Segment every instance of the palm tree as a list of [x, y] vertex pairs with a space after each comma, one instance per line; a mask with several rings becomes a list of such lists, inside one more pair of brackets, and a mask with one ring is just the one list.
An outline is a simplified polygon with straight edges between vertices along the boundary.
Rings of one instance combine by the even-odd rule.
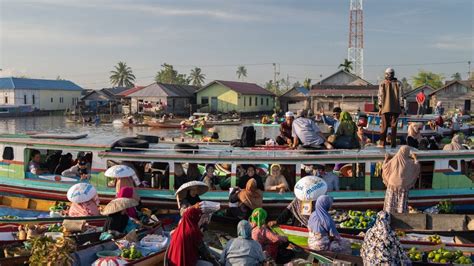
[[205, 73], [204, 75], [201, 71], [201, 68], [195, 67], [193, 70], [192, 68], [189, 77], [190, 80], [193, 86], [201, 87], [203, 84], [205, 77]]
[[238, 77], [238, 79], [242, 79], [243, 80], [246, 76], [247, 78], [247, 70], [244, 65], [240, 66], [239, 66], [236, 72], [236, 73]]
[[344, 71], [351, 72], [353, 69], [352, 63], [354, 62], [347, 60], [349, 59], [344, 59], [344, 62], [338, 66], [338, 68], [342, 68]]
[[455, 80], [462, 80], [462, 77], [460, 73], [458, 72], [457, 72], [452, 75], [451, 76], [452, 79]]
[[134, 86], [133, 82], [135, 81], [135, 76], [134, 76], [131, 68], [127, 66], [125, 62], [120, 62], [115, 66], [115, 70], [111, 71], [110, 81], [113, 86], [128, 87], [132, 87]]
[[306, 78], [303, 83], [303, 87], [309, 89], [311, 89], [311, 80], [310, 78]]

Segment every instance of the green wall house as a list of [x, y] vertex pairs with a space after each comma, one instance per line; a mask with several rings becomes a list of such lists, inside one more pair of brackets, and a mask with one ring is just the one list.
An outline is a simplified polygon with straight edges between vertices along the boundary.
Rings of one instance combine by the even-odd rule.
[[229, 81], [215, 80], [202, 88], [196, 92], [197, 104], [200, 105], [205, 105], [199, 109], [203, 112], [223, 112], [236, 111], [241, 113], [262, 112], [268, 112], [273, 110], [274, 106], [275, 95], [271, 92], [253, 83]]

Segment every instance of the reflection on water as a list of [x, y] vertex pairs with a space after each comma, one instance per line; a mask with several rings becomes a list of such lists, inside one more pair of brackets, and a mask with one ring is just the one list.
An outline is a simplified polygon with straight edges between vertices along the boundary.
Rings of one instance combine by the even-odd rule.
[[[0, 133], [6, 133], [10, 134], [30, 132], [49, 133], [86, 133], [90, 136], [100, 135], [103, 136], [117, 137], [134, 136], [138, 133], [153, 135], [169, 138], [174, 137], [176, 138], [187, 137], [180, 129], [166, 129], [146, 127], [123, 127], [120, 125], [105, 124], [97, 127], [89, 125], [66, 123], [65, 117], [61, 116], [42, 116], [38, 117], [0, 118]], [[221, 140], [230, 140], [240, 138], [243, 126], [251, 124], [257, 120], [245, 119], [242, 125], [236, 126], [216, 126]], [[256, 127], [257, 133], [257, 139], [266, 137], [271, 138], [275, 138], [278, 134], [278, 127]]]

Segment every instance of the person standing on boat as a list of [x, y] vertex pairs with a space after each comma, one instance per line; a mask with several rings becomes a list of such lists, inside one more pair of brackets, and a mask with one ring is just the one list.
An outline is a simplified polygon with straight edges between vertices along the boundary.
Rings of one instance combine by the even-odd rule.
[[391, 68], [387, 68], [385, 71], [385, 79], [379, 86], [378, 97], [379, 113], [382, 117], [380, 140], [380, 146], [385, 147], [386, 138], [389, 125], [391, 129], [391, 147], [395, 148], [396, 146], [397, 128], [398, 118], [403, 108], [403, 88], [402, 83], [395, 78], [395, 71]]
[[246, 175], [243, 176], [239, 178], [239, 181], [238, 186], [242, 189], [244, 189], [247, 185], [248, 181], [253, 178], [257, 183], [257, 188], [264, 192], [265, 189], [264, 184], [261, 177], [256, 173], [256, 169], [254, 165], [247, 165], [246, 170]]
[[417, 116], [419, 116], [423, 117], [425, 108], [426, 96], [424, 92], [424, 89], [422, 89], [416, 96], [416, 101], [418, 105], [417, 114]]
[[298, 147], [301, 142], [303, 148], [320, 148], [324, 145], [328, 150], [333, 148], [331, 144], [327, 142], [325, 138], [322, 134], [319, 128], [313, 120], [306, 118], [306, 110], [299, 110], [297, 113], [297, 117], [294, 121], [292, 125], [292, 132], [293, 142], [291, 147], [295, 149]]
[[445, 109], [444, 108], [441, 101], [438, 101], [435, 108], [434, 113], [435, 115], [439, 116], [443, 116], [444, 114]]
[[276, 137], [276, 141], [278, 145], [291, 145], [293, 141], [292, 134], [292, 126], [294, 118], [294, 113], [290, 111], [289, 111], [285, 113], [285, 120], [284, 122], [280, 124], [280, 132], [279, 136]]
[[229, 212], [231, 216], [236, 217], [240, 219], [247, 219], [250, 215], [254, 209], [262, 207], [263, 203], [263, 190], [258, 189], [256, 180], [252, 178], [247, 183], [245, 189], [234, 188], [231, 193], [229, 197], [230, 205], [236, 205], [229, 208]]
[[339, 107], [335, 107], [334, 109], [333, 107], [333, 112], [332, 117], [326, 116], [323, 108], [321, 108], [321, 110], [320, 114], [322, 119], [325, 124], [331, 127], [332, 127], [334, 133], [337, 132], [338, 128], [340, 124], [340, 116], [342, 112], [342, 109]]
[[377, 215], [376, 221], [373, 227], [369, 229], [365, 235], [363, 243], [360, 252], [364, 265], [387, 265], [392, 266], [407, 265], [411, 265], [411, 262], [401, 245], [399, 240], [395, 233], [390, 226], [390, 213], [381, 210]]
[[191, 266], [198, 265], [200, 259], [208, 262], [210, 262], [214, 265], [220, 265], [210, 252], [204, 241], [202, 232], [199, 227], [199, 222], [203, 213], [201, 209], [197, 206], [186, 209], [181, 218], [176, 229], [172, 232], [171, 237], [170, 244], [166, 253], [166, 260], [165, 265], [174, 266]]
[[50, 172], [46, 169], [41, 167], [41, 153], [37, 150], [31, 150], [31, 159], [29, 163], [28, 164], [28, 168], [31, 173], [35, 175], [47, 174]]
[[264, 262], [265, 258], [261, 245], [256, 241], [252, 239], [252, 228], [250, 223], [246, 220], [241, 220], [237, 226], [237, 233], [238, 237], [228, 241], [222, 253], [219, 261], [221, 265], [229, 266], [234, 265], [248, 265], [253, 266], [260, 265]]
[[308, 240], [308, 247], [317, 251], [330, 251], [340, 253], [351, 253], [350, 243], [342, 238], [337, 231], [335, 223], [328, 212], [332, 205], [333, 199], [327, 195], [323, 195], [317, 198], [314, 211], [311, 215], [308, 222], [309, 235]]
[[420, 165], [416, 158], [416, 154], [412, 154], [413, 160], [410, 156], [410, 147], [404, 144], [395, 155], [390, 159], [389, 153], [385, 155], [385, 159], [382, 168], [382, 179], [387, 188], [385, 193], [384, 210], [389, 213], [408, 213], [408, 192], [415, 184], [420, 174]]
[[262, 247], [265, 253], [270, 257], [278, 264], [283, 264], [287, 263], [294, 257], [294, 253], [292, 250], [288, 250], [287, 247], [289, 244], [288, 238], [285, 236], [281, 236], [273, 232], [266, 224], [267, 212], [261, 208], [256, 208], [252, 213], [249, 219], [252, 226], [252, 239], [258, 242]]

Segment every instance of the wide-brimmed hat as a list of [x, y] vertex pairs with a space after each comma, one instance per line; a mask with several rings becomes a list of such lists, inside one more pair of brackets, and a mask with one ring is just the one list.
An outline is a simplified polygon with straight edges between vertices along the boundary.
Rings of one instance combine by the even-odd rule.
[[77, 203], [81, 203], [86, 202], [94, 198], [97, 194], [95, 187], [88, 183], [79, 183], [70, 187], [67, 193], [67, 197], [70, 202]]
[[209, 189], [208, 185], [206, 183], [199, 181], [192, 181], [185, 183], [179, 187], [175, 194], [179, 199], [186, 197], [186, 192], [192, 188], [197, 188], [198, 191], [198, 195], [201, 195], [207, 192]]
[[105, 171], [104, 175], [107, 177], [114, 178], [120, 178], [131, 177], [137, 174], [135, 172], [131, 167], [124, 165], [114, 165]]
[[327, 185], [325, 181], [321, 178], [316, 176], [306, 176], [300, 179], [295, 185], [294, 189], [294, 193], [297, 199], [301, 201], [315, 201], [319, 196], [324, 195], [327, 191]]
[[138, 206], [139, 203], [134, 199], [130, 198], [116, 198], [108, 203], [105, 207], [101, 213], [103, 214], [101, 215], [108, 215], [123, 211], [125, 209]]
[[347, 164], [343, 166], [342, 166], [339, 171], [343, 177], [353, 177], [351, 176], [353, 175], [348, 172], [352, 172], [352, 164]]

